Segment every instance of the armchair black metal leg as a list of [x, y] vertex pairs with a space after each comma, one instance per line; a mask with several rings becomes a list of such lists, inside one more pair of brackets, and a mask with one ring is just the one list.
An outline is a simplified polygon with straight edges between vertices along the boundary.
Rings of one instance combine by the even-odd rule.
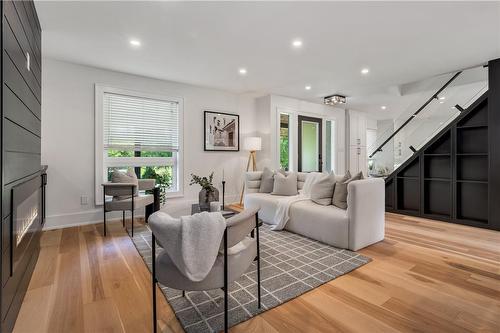
[[122, 226], [125, 227], [125, 211], [122, 211]]
[[257, 291], [258, 295], [258, 307], [260, 310], [261, 306], [261, 289], [260, 282], [261, 278], [260, 269], [260, 249], [259, 238], [259, 234], [258, 217], [256, 216], [256, 232], [257, 252], [257, 277], [258, 287]]
[[134, 212], [132, 209], [131, 214], [131, 237], [135, 236], [134, 235]]
[[185, 297], [185, 290], [183, 290], [182, 293], [182, 297]]
[[152, 291], [153, 307], [152, 312], [153, 310], [153, 332], [156, 333], [157, 331], [157, 309], [156, 290], [156, 265], [155, 260], [156, 262], [156, 246], [155, 237], [153, 233], [152, 235]]
[[106, 236], [106, 211], [105, 190], [103, 190], [103, 221], [104, 230], [103, 232], [105, 238]]
[[227, 332], [228, 330], [228, 264], [227, 259], [228, 261], [227, 254], [228, 250], [227, 245], [227, 228], [224, 233], [224, 332], [228, 333]]
[[131, 237], [135, 236], [134, 235], [134, 196], [135, 188], [136, 187], [132, 186], [132, 190], [131, 205], [131, 225], [132, 223], [131, 230]]

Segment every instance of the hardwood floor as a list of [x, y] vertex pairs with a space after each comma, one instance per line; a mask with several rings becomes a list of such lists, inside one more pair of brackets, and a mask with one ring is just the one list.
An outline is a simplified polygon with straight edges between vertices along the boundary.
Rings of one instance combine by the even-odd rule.
[[[373, 259], [371, 263], [233, 328], [231, 332], [334, 332], [338, 331], [371, 332], [419, 331], [428, 332], [500, 332], [500, 232], [455, 225], [393, 214], [386, 214], [386, 240], [359, 251]], [[45, 232], [42, 239], [43, 248], [17, 321], [14, 332], [151, 332], [151, 309], [150, 274], [129, 238], [121, 228], [121, 222], [109, 223], [108, 238], [102, 238], [102, 225], [85, 226]], [[181, 327], [163, 297], [158, 297], [160, 326], [163, 332], [183, 332]]]

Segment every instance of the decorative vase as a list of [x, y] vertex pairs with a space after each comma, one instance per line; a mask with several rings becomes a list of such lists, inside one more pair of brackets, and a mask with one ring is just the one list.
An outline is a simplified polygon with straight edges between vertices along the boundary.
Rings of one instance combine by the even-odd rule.
[[219, 201], [219, 190], [214, 187], [213, 186], [211, 190], [202, 189], [199, 193], [199, 201], [200, 211], [209, 211], [210, 209], [210, 203], [215, 201]]

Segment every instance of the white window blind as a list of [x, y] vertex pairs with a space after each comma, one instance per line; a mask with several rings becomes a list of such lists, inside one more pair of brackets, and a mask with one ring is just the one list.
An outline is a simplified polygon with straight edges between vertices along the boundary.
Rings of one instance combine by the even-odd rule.
[[160, 100], [105, 92], [103, 98], [103, 112], [104, 120], [103, 124], [104, 136], [104, 148], [118, 150], [151, 151], [168, 151], [177, 152], [179, 149], [179, 103], [176, 101]]

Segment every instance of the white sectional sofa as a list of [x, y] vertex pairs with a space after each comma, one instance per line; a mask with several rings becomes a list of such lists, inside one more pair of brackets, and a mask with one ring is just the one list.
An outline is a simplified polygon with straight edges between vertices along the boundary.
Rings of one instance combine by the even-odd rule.
[[[352, 250], [357, 250], [380, 241], [384, 239], [385, 215], [385, 188], [383, 179], [371, 178], [349, 182], [348, 186], [347, 209], [341, 209], [333, 205], [325, 206], [317, 204], [310, 200], [296, 202], [291, 205], [289, 211], [289, 220], [285, 227], [286, 230], [308, 237], [339, 248], [344, 248]], [[260, 183], [262, 172], [247, 172], [245, 178], [245, 189], [244, 203], [245, 207], [260, 206], [259, 217], [264, 223], [273, 224], [273, 220], [278, 205], [278, 201], [285, 197], [264, 193], [259, 193]], [[302, 189], [308, 173], [298, 173], [298, 190]], [[343, 178], [337, 175], [337, 179]]]

